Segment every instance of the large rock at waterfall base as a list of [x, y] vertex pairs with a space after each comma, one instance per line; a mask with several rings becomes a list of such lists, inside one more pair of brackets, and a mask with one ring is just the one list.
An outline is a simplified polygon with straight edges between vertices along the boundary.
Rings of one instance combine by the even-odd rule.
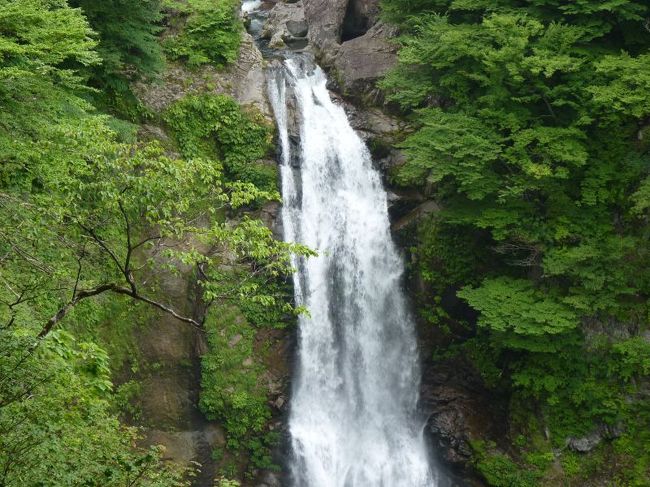
[[459, 360], [452, 360], [446, 363], [430, 363], [425, 366], [422, 379], [421, 394], [422, 407], [429, 418], [427, 428], [435, 448], [447, 464], [460, 471], [467, 469], [472, 457], [471, 441], [482, 439], [499, 439], [505, 437], [506, 420], [505, 416], [506, 406], [500, 398], [492, 396], [471, 367]]

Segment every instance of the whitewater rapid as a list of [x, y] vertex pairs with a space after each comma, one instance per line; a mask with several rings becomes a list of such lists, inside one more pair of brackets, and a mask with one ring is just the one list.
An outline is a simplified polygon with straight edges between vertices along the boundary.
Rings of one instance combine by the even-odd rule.
[[417, 413], [420, 372], [413, 320], [409, 314], [401, 286], [403, 264], [390, 235], [386, 192], [366, 146], [352, 128], [343, 109], [332, 102], [323, 71], [306, 56], [295, 56], [272, 70], [269, 79], [269, 92], [278, 126], [281, 149], [281, 177], [284, 202], [282, 216], [285, 239], [305, 244], [318, 252], [319, 257], [296, 260], [294, 282], [296, 301], [310, 312], [299, 319], [298, 363], [294, 378], [289, 423], [292, 451], [291, 480], [296, 487], [430, 487], [438, 484], [423, 435], [424, 420]]

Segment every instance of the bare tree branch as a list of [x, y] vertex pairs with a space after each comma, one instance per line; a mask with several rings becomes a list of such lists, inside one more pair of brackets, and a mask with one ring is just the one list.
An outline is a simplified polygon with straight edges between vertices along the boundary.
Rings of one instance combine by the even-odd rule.
[[79, 291], [73, 299], [64, 306], [58, 310], [56, 314], [49, 319], [39, 334], [37, 338], [43, 338], [49, 334], [57, 323], [63, 319], [69, 312], [72, 309], [81, 301], [90, 297], [96, 296], [112, 289], [116, 284], [106, 284], [92, 289]]
[[132, 288], [134, 287], [133, 279], [130, 272], [130, 264], [133, 248], [131, 244], [131, 227], [129, 219], [127, 214], [120, 199], [118, 203], [119, 208], [125, 223], [126, 238], [127, 240], [126, 247], [126, 254], [124, 266], [124, 274]]
[[154, 236], [146, 238], [141, 241], [132, 247], [133, 252], [134, 251], [136, 250], [147, 243], [153, 241], [161, 240], [163, 236], [159, 235]]
[[181, 321], [189, 324], [200, 331], [204, 331], [202, 324], [191, 318], [179, 314], [172, 308], [152, 299], [142, 295], [132, 289], [120, 286], [114, 283], [99, 286], [91, 289], [79, 291], [74, 298], [57, 311], [57, 313], [48, 320], [38, 335], [38, 338], [45, 338], [60, 321], [82, 300], [108, 292], [112, 292], [118, 294], [128, 296], [136, 300], [144, 302], [168, 314]]
[[85, 244], [82, 250], [82, 251], [77, 260], [78, 265], [76, 277], [74, 286], [72, 294], [72, 299], [74, 299], [76, 295], [81, 276], [82, 268], [82, 261], [85, 255]]
[[132, 297], [132, 298], [149, 304], [157, 308], [181, 321], [189, 324], [201, 331], [204, 331], [202, 324], [193, 319], [181, 315], [171, 308], [161, 303], [136, 293], [134, 293], [125, 288], [117, 288], [111, 290], [117, 293], [126, 295]]
[[120, 261], [115, 254], [107, 245], [96, 233], [93, 229], [79, 223], [79, 226], [90, 235], [95, 242], [105, 251], [107, 252], [122, 274], [124, 273], [124, 269]]

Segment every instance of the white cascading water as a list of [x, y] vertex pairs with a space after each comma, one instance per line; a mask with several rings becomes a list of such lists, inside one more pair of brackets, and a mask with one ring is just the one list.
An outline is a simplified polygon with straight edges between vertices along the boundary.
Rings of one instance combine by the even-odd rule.
[[243, 0], [241, 10], [243, 14], [249, 14], [254, 11], [258, 9], [261, 5], [262, 4], [262, 0]]
[[[283, 223], [286, 240], [300, 242], [319, 252], [319, 256], [295, 262], [297, 270], [294, 280], [297, 303], [307, 307], [309, 314], [300, 318], [298, 364], [292, 393], [289, 423], [293, 453], [292, 475], [294, 486], [301, 487], [428, 487], [438, 485], [423, 437], [423, 421], [416, 415], [420, 374], [414, 328], [401, 288], [403, 264], [390, 235], [386, 194], [367, 148], [350, 125], [343, 109], [333, 103], [328, 92], [324, 73], [307, 58], [295, 57], [274, 70], [269, 78], [269, 91], [278, 125], [282, 152]], [[294, 113], [299, 131], [299, 144], [289, 135], [290, 113]], [[295, 111], [288, 110], [288, 105], [295, 102]]]

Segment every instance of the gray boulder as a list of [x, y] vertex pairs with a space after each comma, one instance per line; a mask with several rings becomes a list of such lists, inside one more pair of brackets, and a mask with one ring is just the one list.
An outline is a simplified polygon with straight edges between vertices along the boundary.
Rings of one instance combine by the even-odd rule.
[[588, 434], [582, 437], [569, 437], [566, 441], [566, 446], [572, 450], [581, 453], [586, 453], [591, 451], [599, 445], [604, 440], [608, 440], [615, 439], [621, 436], [624, 430], [621, 424], [609, 425], [602, 424]]
[[[312, 45], [318, 52], [326, 57], [334, 51], [340, 42], [343, 22], [345, 17], [348, 0], [304, 0], [305, 17], [309, 25], [309, 38]], [[325, 64], [329, 64], [326, 59]]]
[[290, 20], [286, 22], [286, 26], [289, 33], [295, 37], [301, 38], [307, 36], [308, 32], [308, 25], [305, 20], [299, 21], [294, 20]]
[[338, 49], [334, 58], [334, 67], [337, 72], [341, 90], [345, 92], [359, 93], [364, 94], [373, 89], [374, 83], [397, 64], [397, 46], [389, 40], [397, 34], [395, 29], [380, 22], [376, 24], [365, 34], [343, 43]]
[[374, 107], [364, 107], [360, 108], [355, 105], [341, 100], [352, 126], [361, 136], [365, 141], [376, 139], [386, 145], [393, 145], [400, 141], [402, 136], [408, 129], [407, 123], [403, 120], [385, 113], [378, 108]]
[[305, 12], [302, 0], [293, 3], [277, 2], [270, 12], [261, 32], [261, 37], [270, 41], [269, 44], [272, 48], [282, 48], [286, 46], [291, 47], [297, 46], [302, 47], [306, 46], [305, 38], [309, 29], [309, 25], [305, 18]]
[[582, 453], [590, 452], [601, 443], [602, 439], [600, 432], [596, 431], [590, 434], [580, 438], [569, 438], [566, 443], [568, 448], [574, 451]]

